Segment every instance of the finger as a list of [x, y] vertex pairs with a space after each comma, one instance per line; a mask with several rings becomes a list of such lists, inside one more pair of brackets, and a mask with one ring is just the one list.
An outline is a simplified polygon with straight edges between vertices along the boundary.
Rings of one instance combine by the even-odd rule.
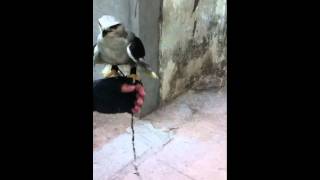
[[137, 84], [136, 87], [136, 89], [141, 96], [145, 96], [146, 93], [145, 92], [144, 88], [141, 84]]
[[140, 109], [140, 107], [136, 105], [132, 110], [133, 113], [136, 113], [140, 112], [141, 107]]
[[136, 89], [137, 91], [140, 96], [144, 97], [146, 93], [145, 92], [144, 88], [141, 86], [136, 86]]
[[136, 87], [133, 85], [123, 84], [121, 87], [121, 92], [125, 93], [129, 93], [135, 91]]
[[139, 89], [142, 87], [144, 87], [140, 84], [136, 84], [136, 88]]
[[133, 108], [130, 110], [134, 113], [139, 113]]
[[141, 97], [139, 97], [136, 102], [136, 103], [138, 106], [142, 106], [144, 101], [143, 100]]
[[138, 92], [136, 95], [137, 100], [139, 98], [141, 98], [144, 102], [144, 97], [146, 96], [141, 96]]

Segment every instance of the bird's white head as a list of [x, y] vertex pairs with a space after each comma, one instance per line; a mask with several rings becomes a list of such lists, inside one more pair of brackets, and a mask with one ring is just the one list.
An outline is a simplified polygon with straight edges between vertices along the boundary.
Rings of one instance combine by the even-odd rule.
[[102, 37], [103, 38], [108, 37], [106, 38], [115, 37], [126, 37], [127, 35], [125, 28], [121, 22], [114, 17], [109, 15], [105, 15], [98, 19], [99, 23], [99, 25]]

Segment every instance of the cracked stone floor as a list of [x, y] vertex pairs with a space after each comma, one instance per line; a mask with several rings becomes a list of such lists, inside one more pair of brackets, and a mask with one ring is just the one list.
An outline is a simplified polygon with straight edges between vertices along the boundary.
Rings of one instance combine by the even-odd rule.
[[140, 176], [134, 175], [132, 146], [131, 142], [130, 115], [128, 114], [106, 115], [97, 113], [93, 113], [94, 118], [93, 155], [93, 180], [132, 180], [136, 179], [151, 180], [226, 180], [226, 174], [227, 146], [226, 142], [227, 136], [226, 94], [224, 90], [218, 91], [212, 89], [201, 91], [189, 91], [179, 97], [169, 104], [165, 105], [149, 115], [141, 119], [135, 118], [135, 131], [138, 171]]

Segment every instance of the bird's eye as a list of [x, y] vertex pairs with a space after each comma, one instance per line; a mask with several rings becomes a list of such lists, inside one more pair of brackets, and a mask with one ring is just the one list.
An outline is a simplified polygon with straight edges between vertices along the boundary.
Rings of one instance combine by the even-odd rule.
[[113, 26], [111, 26], [110, 29], [116, 29], [121, 25], [119, 24]]
[[109, 29], [105, 30], [103, 30], [102, 35], [103, 33], [103, 37], [109, 33], [110, 32], [112, 31]]

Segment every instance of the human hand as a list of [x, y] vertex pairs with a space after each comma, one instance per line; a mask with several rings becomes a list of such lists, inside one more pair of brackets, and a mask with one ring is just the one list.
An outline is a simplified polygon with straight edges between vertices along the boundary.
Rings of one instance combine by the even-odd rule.
[[135, 92], [136, 94], [136, 101], [134, 103], [134, 107], [130, 110], [134, 113], [137, 113], [141, 111], [142, 106], [144, 102], [145, 92], [143, 85], [140, 83], [135, 84], [137, 85], [126, 84], [126, 83], [121, 86], [121, 92], [124, 93], [130, 93]]
[[97, 112], [110, 114], [117, 113], [137, 113], [141, 111], [142, 106], [144, 102], [145, 90], [144, 92], [143, 84], [139, 81], [136, 82], [136, 84], [131, 84], [131, 79], [126, 77], [116, 77], [112, 78], [107, 78], [95, 80], [93, 83], [93, 111], [97, 111]]

